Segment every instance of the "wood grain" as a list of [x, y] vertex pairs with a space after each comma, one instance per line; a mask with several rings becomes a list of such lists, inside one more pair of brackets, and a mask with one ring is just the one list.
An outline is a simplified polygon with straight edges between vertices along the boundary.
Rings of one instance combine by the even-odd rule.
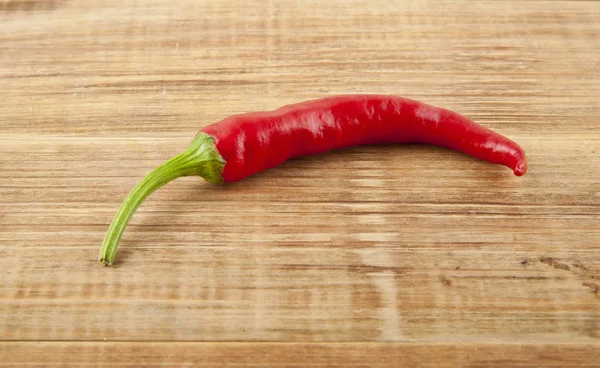
[[598, 347], [588, 345], [552, 344], [517, 345], [513, 344], [458, 344], [454, 345], [436, 344], [353, 343], [264, 343], [260, 344], [244, 343], [140, 343], [44, 342], [35, 344], [19, 342], [0, 343], [0, 351], [10, 358], [0, 362], [0, 367], [23, 366], [34, 363], [39, 367], [55, 367], [58, 363], [62, 367], [78, 367], [91, 364], [96, 367], [126, 367], [155, 366], [180, 367], [184, 366], [205, 367], [236, 366], [284, 367], [380, 367], [401, 366], [450, 367], [458, 365], [468, 367], [596, 367], [600, 356]]
[[[232, 1], [0, 0], [0, 366], [43, 365], [183, 365], [340, 366], [451, 365], [474, 366], [594, 366], [598, 360], [600, 327], [600, 1], [342, 1]], [[182, 150], [200, 127], [236, 113], [275, 108], [287, 103], [341, 93], [380, 93], [401, 95], [456, 110], [520, 143], [528, 154], [530, 173], [518, 179], [508, 170], [445, 149], [421, 146], [361, 147], [295, 160], [231, 186], [213, 186], [195, 178], [181, 178], [152, 195], [132, 219], [113, 268], [100, 267], [96, 257], [104, 234], [121, 200], [136, 182], [154, 167]]]

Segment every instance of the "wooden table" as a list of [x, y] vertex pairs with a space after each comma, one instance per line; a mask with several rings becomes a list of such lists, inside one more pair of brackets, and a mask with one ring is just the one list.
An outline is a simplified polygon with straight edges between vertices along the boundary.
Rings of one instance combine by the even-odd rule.
[[[208, 366], [243, 365], [259, 367], [458, 366], [600, 366], [600, 1], [314, 1], [0, 0], [0, 366]], [[446, 149], [424, 146], [361, 147], [295, 160], [231, 186], [213, 186], [198, 178], [181, 178], [152, 195], [131, 220], [114, 267], [101, 267], [96, 258], [110, 220], [125, 195], [146, 173], [184, 148], [200, 127], [236, 113], [270, 109], [289, 103], [342, 93], [380, 93], [401, 95], [456, 110], [520, 143], [529, 155], [530, 172], [520, 179], [507, 170]]]

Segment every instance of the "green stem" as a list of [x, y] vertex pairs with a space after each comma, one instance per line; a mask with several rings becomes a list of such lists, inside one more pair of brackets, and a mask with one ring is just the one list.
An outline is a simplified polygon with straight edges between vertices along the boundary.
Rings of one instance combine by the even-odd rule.
[[131, 191], [125, 199], [116, 213], [105, 237], [100, 252], [100, 262], [105, 265], [111, 265], [114, 261], [119, 242], [129, 221], [137, 209], [148, 196], [156, 190], [174, 179], [184, 176], [200, 176], [211, 183], [222, 183], [222, 174], [225, 162], [216, 148], [213, 137], [204, 133], [199, 133], [184, 152], [174, 157], [152, 171], [137, 185]]

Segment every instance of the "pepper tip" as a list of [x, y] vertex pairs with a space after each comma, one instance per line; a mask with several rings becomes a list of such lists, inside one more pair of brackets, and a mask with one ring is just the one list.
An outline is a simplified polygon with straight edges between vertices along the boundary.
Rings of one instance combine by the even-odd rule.
[[517, 164], [514, 169], [514, 174], [517, 176], [523, 176], [527, 171], [527, 163], [526, 161], [522, 161]]

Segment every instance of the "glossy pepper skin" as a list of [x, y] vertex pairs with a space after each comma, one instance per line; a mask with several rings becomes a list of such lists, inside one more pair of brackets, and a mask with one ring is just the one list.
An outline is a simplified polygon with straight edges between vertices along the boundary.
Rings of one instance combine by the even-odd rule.
[[113, 264], [119, 242], [127, 224], [135, 211], [152, 192], [178, 177], [198, 175], [215, 184], [239, 181], [247, 177], [278, 165], [289, 159], [359, 145], [372, 145], [398, 143], [423, 143], [445, 147], [462, 152], [489, 162], [507, 166], [518, 176], [524, 175], [528, 169], [524, 151], [513, 141], [480, 125], [457, 113], [401, 97], [380, 95], [342, 95], [285, 106], [271, 112], [257, 112], [231, 116], [219, 122], [202, 128], [185, 151], [166, 162], [151, 172], [131, 191], [118, 210], [109, 228], [100, 251], [100, 262], [106, 265]]
[[332, 97], [285, 106], [274, 111], [250, 113], [231, 116], [217, 123], [205, 127], [200, 130], [215, 138], [216, 148], [226, 162], [222, 176], [224, 182], [234, 182], [278, 165], [289, 159], [353, 146], [398, 143], [423, 143], [451, 148], [489, 162], [508, 166], [519, 176], [525, 174], [527, 166], [524, 152], [515, 142], [476, 123], [457, 113], [401, 97], [376, 95], [351, 95]]

